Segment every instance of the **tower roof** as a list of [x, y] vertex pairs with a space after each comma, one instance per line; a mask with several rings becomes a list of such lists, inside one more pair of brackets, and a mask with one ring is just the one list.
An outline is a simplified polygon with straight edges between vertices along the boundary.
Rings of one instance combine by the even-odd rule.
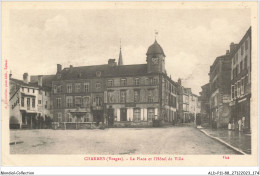
[[120, 51], [119, 56], [118, 63], [119, 67], [121, 65], [123, 65], [123, 61], [121, 49], [121, 45], [120, 47]]
[[164, 58], [165, 56], [164, 52], [162, 48], [158, 43], [156, 39], [155, 42], [149, 47], [147, 52], [146, 55], [161, 54], [163, 54]]

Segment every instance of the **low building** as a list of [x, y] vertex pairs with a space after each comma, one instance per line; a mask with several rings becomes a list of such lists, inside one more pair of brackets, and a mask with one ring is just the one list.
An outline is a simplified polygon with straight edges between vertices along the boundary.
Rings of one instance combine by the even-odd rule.
[[231, 87], [230, 85], [231, 93], [231, 100], [230, 104], [231, 110], [231, 121], [232, 121], [237, 125], [238, 120], [241, 119], [244, 123], [244, 128], [246, 129], [250, 129], [251, 125], [250, 124], [251, 119], [250, 114], [251, 86], [251, 27], [250, 27], [239, 43], [235, 49], [231, 54], [230, 57], [232, 61], [231, 72]]
[[50, 127], [51, 115], [50, 108], [51, 110], [50, 98], [50, 94], [51, 88], [42, 84], [42, 76], [37, 77], [37, 82], [28, 82], [28, 73], [24, 73], [23, 80], [13, 79], [11, 73], [9, 78], [10, 82], [9, 81], [10, 87], [10, 98], [9, 102], [10, 108], [9, 107], [10, 113], [10, 128], [45, 128], [49, 125]]
[[200, 102], [197, 95], [193, 94], [191, 88], [184, 88], [186, 87], [182, 86], [181, 79], [178, 79], [178, 84], [177, 88], [178, 92], [178, 115], [179, 121], [183, 123], [190, 122], [194, 122], [197, 114], [200, 113]]

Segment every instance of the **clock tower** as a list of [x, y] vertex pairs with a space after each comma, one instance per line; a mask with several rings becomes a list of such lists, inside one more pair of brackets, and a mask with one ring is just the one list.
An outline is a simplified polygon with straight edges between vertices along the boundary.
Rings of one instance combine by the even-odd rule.
[[165, 56], [164, 52], [162, 48], [158, 43], [156, 40], [155, 41], [148, 49], [147, 54], [146, 52], [147, 58], [146, 57], [147, 65], [147, 69], [148, 73], [165, 73]]

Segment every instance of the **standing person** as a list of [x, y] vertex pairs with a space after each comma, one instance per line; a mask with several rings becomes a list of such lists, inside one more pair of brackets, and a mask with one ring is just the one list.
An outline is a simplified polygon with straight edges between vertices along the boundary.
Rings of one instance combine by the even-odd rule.
[[242, 122], [241, 117], [238, 121], [238, 124], [239, 132], [243, 131], [242, 130]]
[[244, 131], [245, 125], [245, 117], [243, 115], [242, 120], [242, 131]]
[[231, 130], [232, 129], [231, 125], [232, 127], [231, 122], [232, 121], [229, 121], [228, 126], [228, 130]]
[[232, 120], [231, 129], [234, 130], [235, 130], [235, 126], [234, 119]]

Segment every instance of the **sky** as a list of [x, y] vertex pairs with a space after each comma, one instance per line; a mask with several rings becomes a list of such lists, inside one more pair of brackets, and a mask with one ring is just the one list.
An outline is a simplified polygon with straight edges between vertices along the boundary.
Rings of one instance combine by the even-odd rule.
[[107, 64], [108, 59], [113, 58], [118, 59], [121, 38], [123, 60], [125, 65], [134, 64], [142, 64], [146, 63], [146, 54], [148, 47], [154, 43], [155, 37], [155, 30], [158, 31], [157, 41], [163, 49], [166, 56], [165, 60], [167, 73], [176, 82], [180, 77], [184, 86], [192, 88], [193, 93], [198, 95], [201, 90], [201, 86], [209, 82], [209, 78], [208, 73], [211, 65], [217, 56], [224, 55], [229, 48], [231, 42], [238, 43], [246, 32], [250, 25], [250, 11], [245, 9], [152, 9], [105, 9], [96, 10], [92, 9], [41, 10], [12, 10], [10, 14], [9, 33], [10, 40], [9, 67], [12, 71], [12, 77], [22, 79], [23, 73], [28, 72], [29, 76], [34, 75], [56, 74], [57, 64], [62, 64], [63, 68], [70, 65], [77, 66]]

